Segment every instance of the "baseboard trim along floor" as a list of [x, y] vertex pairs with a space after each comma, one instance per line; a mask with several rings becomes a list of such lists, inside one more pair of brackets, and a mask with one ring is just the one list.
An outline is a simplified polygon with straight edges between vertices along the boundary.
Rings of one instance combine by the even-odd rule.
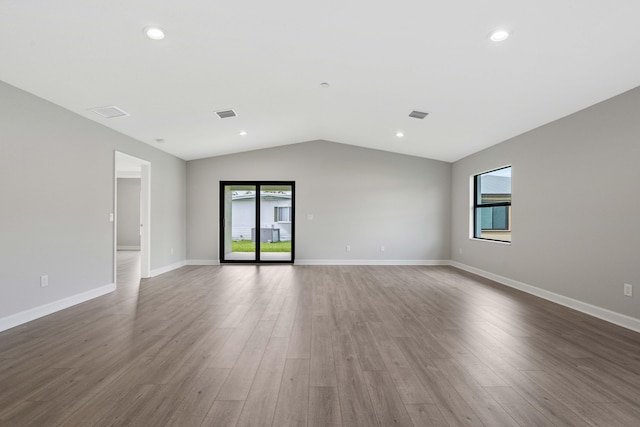
[[46, 304], [14, 314], [8, 316], [0, 319], [0, 332], [40, 318], [76, 305], [112, 292], [116, 289], [116, 285], [112, 283], [107, 285], [87, 291]]

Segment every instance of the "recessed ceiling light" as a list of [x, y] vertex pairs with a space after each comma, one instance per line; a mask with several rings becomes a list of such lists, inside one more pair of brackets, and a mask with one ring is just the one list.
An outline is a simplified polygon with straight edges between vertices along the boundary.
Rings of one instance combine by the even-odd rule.
[[243, 130], [241, 131], [240, 131], [239, 135], [241, 136], [245, 136], [249, 133], [247, 131]]
[[503, 29], [499, 29], [491, 32], [489, 36], [489, 39], [494, 42], [500, 42], [505, 40], [509, 38], [510, 34], [507, 30]]
[[404, 137], [404, 133], [402, 131], [398, 131], [397, 133], [396, 131], [396, 137], [400, 138]]
[[165, 31], [162, 29], [158, 27], [147, 27], [144, 29], [144, 33], [150, 38], [154, 40], [161, 40], [165, 38]]

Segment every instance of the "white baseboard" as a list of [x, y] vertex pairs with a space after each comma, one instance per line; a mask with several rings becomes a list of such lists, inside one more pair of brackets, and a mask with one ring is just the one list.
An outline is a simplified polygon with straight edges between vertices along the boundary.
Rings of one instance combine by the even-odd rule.
[[116, 289], [116, 285], [112, 283], [100, 287], [37, 307], [20, 312], [0, 319], [0, 332], [20, 325], [70, 307], [112, 292]]
[[197, 259], [191, 259], [186, 261], [187, 265], [204, 266], [213, 266], [218, 265], [220, 264], [218, 260]]
[[140, 246], [117, 246], [117, 250], [120, 251], [140, 251]]
[[635, 318], [593, 305], [558, 294], [521, 282], [454, 261], [450, 261], [451, 266], [470, 272], [502, 284], [576, 310], [592, 316], [640, 333], [640, 319]]
[[[439, 266], [450, 265], [449, 260], [332, 260], [310, 259], [298, 259], [294, 261], [294, 265], [396, 265], [419, 266]], [[219, 260], [195, 259], [186, 260], [187, 265], [196, 265], [209, 266], [220, 265]]]
[[393, 265], [416, 266], [431, 266], [450, 265], [449, 260], [358, 260], [354, 259], [350, 260], [346, 260], [342, 259], [338, 260], [304, 259], [296, 259], [293, 265], [373, 265]]
[[187, 261], [181, 261], [173, 264], [161, 267], [156, 269], [152, 269], [150, 272], [150, 277], [155, 277], [157, 276], [171, 271], [184, 266], [187, 265]]

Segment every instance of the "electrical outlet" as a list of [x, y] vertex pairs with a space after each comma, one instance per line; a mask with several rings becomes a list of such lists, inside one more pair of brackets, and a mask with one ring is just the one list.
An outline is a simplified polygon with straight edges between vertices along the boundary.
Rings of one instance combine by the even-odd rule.
[[345, 252], [350, 252], [351, 248], [350, 245], [346, 245], [345, 250], [347, 251]]
[[624, 284], [623, 292], [625, 296], [631, 297], [633, 294], [633, 289], [631, 284]]
[[170, 250], [170, 254], [173, 255], [174, 253], [174, 248], [171, 248]]
[[383, 252], [385, 251], [385, 249], [384, 245], [381, 245], [380, 247], [380, 251]]
[[462, 254], [463, 253], [463, 249], [461, 248], [459, 248], [459, 254]]
[[48, 275], [42, 275], [40, 278], [40, 286], [42, 287], [44, 287], [48, 286]]

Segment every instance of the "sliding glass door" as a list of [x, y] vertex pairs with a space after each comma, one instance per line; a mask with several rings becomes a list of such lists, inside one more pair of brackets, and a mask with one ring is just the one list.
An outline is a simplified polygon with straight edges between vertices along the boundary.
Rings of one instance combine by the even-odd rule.
[[295, 182], [246, 181], [240, 182], [220, 182], [220, 262], [277, 263], [292, 263], [294, 259], [294, 214]]

